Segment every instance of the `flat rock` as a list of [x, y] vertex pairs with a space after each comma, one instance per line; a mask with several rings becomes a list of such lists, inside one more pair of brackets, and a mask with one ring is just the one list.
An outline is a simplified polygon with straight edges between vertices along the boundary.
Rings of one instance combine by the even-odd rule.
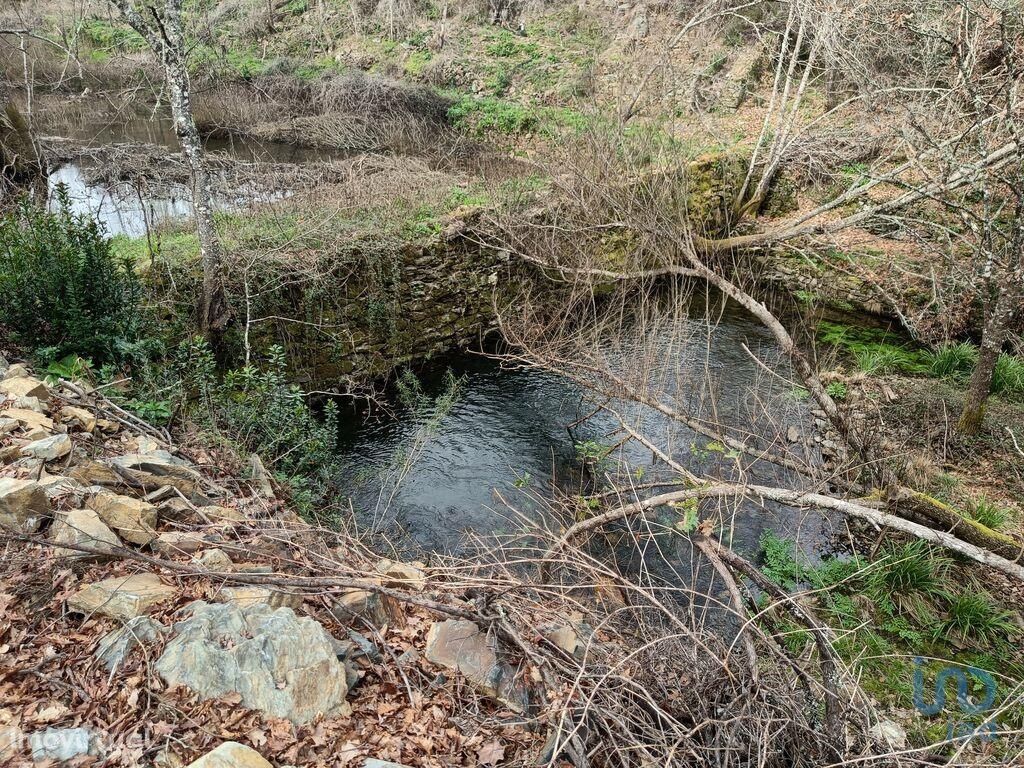
[[408, 588], [418, 591], [423, 591], [427, 582], [424, 563], [417, 562], [412, 564], [392, 561], [388, 559], [381, 559], [376, 566], [376, 571], [386, 577], [383, 581], [383, 586], [398, 588]]
[[361, 619], [367, 621], [372, 625], [379, 628], [385, 625], [393, 625], [402, 623], [403, 615], [400, 607], [393, 598], [368, 590], [353, 590], [343, 594], [333, 602], [331, 609], [336, 618], [347, 624], [351, 624]]
[[157, 641], [162, 634], [168, 631], [166, 627], [147, 616], [136, 616], [128, 621], [121, 627], [113, 630], [102, 637], [99, 641], [95, 656], [108, 671], [113, 671], [122, 665], [134, 648], [139, 645]]
[[54, 426], [52, 419], [44, 415], [28, 409], [11, 408], [2, 411], [4, 418], [17, 420], [24, 428], [31, 430], [36, 429], [42, 430], [47, 433], [52, 432]]
[[286, 607], [296, 610], [302, 603], [302, 595], [286, 591], [257, 586], [241, 585], [243, 586], [223, 587], [220, 591], [219, 596], [223, 602], [227, 602], [242, 607], [265, 604], [273, 608]]
[[207, 544], [203, 534], [195, 531], [186, 531], [182, 532], [167, 532], [159, 534], [152, 542], [152, 548], [155, 552], [166, 555], [185, 554], [194, 554]]
[[71, 439], [65, 434], [55, 434], [34, 441], [22, 447], [21, 451], [23, 456], [40, 459], [44, 461], [55, 461], [71, 453], [73, 446]]
[[217, 698], [232, 693], [238, 693], [244, 706], [300, 724], [309, 722], [319, 714], [331, 716], [350, 712], [345, 698], [348, 689], [344, 665], [337, 659], [332, 638], [319, 623], [308, 617], [300, 618], [289, 608], [274, 609], [267, 605], [210, 604], [200, 601], [190, 605], [191, 617], [175, 624], [175, 635], [154, 667], [168, 685], [184, 685], [205, 699]]
[[235, 742], [224, 742], [214, 749], [188, 765], [186, 768], [273, 768], [273, 766], [256, 751], [245, 745]]
[[24, 533], [32, 533], [37, 531], [42, 521], [51, 515], [51, 506], [44, 489], [39, 483], [28, 479], [0, 478], [0, 521]]
[[36, 413], [43, 414], [47, 414], [49, 410], [49, 405], [44, 401], [36, 397], [28, 396], [20, 396], [13, 399], [12, 403], [12, 407], [20, 409], [30, 410]]
[[[98, 549], [103, 553], [112, 552], [114, 547], [119, 547], [121, 543], [117, 536], [98, 516], [93, 510], [85, 509], [67, 511], [57, 516], [50, 535], [51, 541], [60, 545], [69, 544], [83, 545]], [[64, 548], [56, 550], [58, 554], [79, 558], [93, 558], [101, 555]]]
[[122, 539], [136, 545], [145, 546], [151, 543], [157, 536], [155, 529], [158, 518], [156, 506], [133, 497], [125, 496], [106, 491], [101, 491], [90, 498], [86, 505], [95, 511], [104, 522], [119, 534]]
[[430, 661], [461, 673], [480, 691], [501, 701], [515, 712], [524, 712], [528, 703], [527, 691], [515, 683], [514, 672], [510, 666], [499, 659], [496, 646], [492, 638], [482, 632], [474, 622], [466, 620], [448, 620], [434, 623], [427, 634], [425, 656]]
[[144, 614], [150, 609], [171, 599], [178, 592], [175, 588], [163, 584], [157, 574], [147, 572], [124, 577], [112, 578], [86, 585], [68, 599], [67, 604], [70, 610], [88, 615], [99, 614], [127, 621]]
[[362, 768], [410, 768], [404, 765], [393, 762], [382, 760], [375, 758], [369, 758], [365, 760]]
[[213, 548], [196, 554], [192, 559], [193, 563], [209, 571], [221, 572], [232, 571], [234, 564], [229, 555], [221, 549], [217, 548]]
[[8, 376], [0, 381], [0, 392], [14, 398], [23, 397], [34, 397], [40, 400], [49, 400], [49, 392], [44, 383], [30, 376]]
[[72, 406], [64, 406], [60, 412], [60, 419], [62, 423], [74, 424], [84, 431], [91, 433], [96, 429], [97, 423], [97, 417], [91, 412], [83, 408]]
[[20, 363], [18, 364], [12, 364], [7, 367], [3, 374], [2, 379], [22, 377], [29, 377], [29, 372], [26, 366]]
[[88, 728], [51, 728], [30, 734], [29, 743], [33, 761], [40, 762], [47, 760], [61, 762], [88, 755], [97, 757], [103, 755], [102, 738], [100, 734]]
[[52, 499], [62, 496], [73, 495], [80, 501], [89, 493], [89, 489], [76, 480], [72, 478], [60, 475], [51, 475], [44, 472], [40, 477], [38, 482], [43, 488], [47, 496]]
[[102, 462], [89, 460], [77, 463], [68, 469], [65, 474], [87, 486], [97, 485], [102, 486], [110, 486], [119, 485], [124, 483], [114, 470]]

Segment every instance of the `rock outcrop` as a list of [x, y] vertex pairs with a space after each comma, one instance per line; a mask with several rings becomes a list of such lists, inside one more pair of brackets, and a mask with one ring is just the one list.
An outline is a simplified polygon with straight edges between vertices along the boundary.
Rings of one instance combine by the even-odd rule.
[[184, 685], [205, 699], [238, 693], [244, 706], [300, 724], [309, 722], [320, 714], [329, 716], [344, 713], [349, 709], [345, 699], [348, 689], [344, 666], [338, 661], [331, 636], [314, 619], [297, 617], [290, 608], [272, 608], [268, 605], [210, 604], [200, 601], [190, 606], [192, 616], [174, 625], [175, 636], [156, 663], [156, 670], [168, 685]]

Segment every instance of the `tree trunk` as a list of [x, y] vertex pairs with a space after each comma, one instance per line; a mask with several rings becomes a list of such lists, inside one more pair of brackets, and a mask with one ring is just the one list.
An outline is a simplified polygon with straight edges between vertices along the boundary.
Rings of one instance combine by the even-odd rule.
[[984, 325], [979, 358], [968, 385], [965, 402], [958, 423], [958, 430], [961, 434], [970, 435], [977, 434], [983, 423], [996, 365], [1009, 331], [1015, 308], [1014, 303], [1018, 292], [1009, 285], [1004, 285], [999, 288], [998, 297], [992, 310]]
[[[1024, 197], [1018, 187], [1012, 236], [1008, 240], [1008, 246], [1005, 252], [1006, 261], [1001, 269], [996, 269], [988, 274], [989, 297], [993, 289], [997, 292], [994, 302], [990, 303], [984, 322], [979, 359], [970, 379], [965, 402], [958, 423], [958, 431], [965, 435], [977, 434], [982, 425], [996, 365], [1003, 347], [1010, 333], [1016, 315], [1024, 298]], [[1018, 185], [1024, 179], [1024, 173], [1017, 178]]]
[[0, 86], [0, 196], [6, 193], [5, 186], [26, 188], [38, 182], [45, 176], [45, 166], [32, 139], [28, 124], [13, 100], [2, 86]]
[[224, 284], [222, 251], [215, 227], [211, 179], [204, 160], [204, 150], [192, 111], [190, 82], [184, 56], [184, 39], [181, 14], [182, 0], [166, 0], [162, 17], [151, 5], [143, 11], [153, 17], [152, 23], [146, 21], [129, 0], [116, 0], [116, 4], [126, 21], [143, 36], [160, 57], [164, 70], [176, 134], [189, 167], [190, 173], [197, 235], [199, 243], [203, 276], [203, 287], [198, 310], [200, 328], [219, 360], [224, 360], [223, 336], [231, 317]]

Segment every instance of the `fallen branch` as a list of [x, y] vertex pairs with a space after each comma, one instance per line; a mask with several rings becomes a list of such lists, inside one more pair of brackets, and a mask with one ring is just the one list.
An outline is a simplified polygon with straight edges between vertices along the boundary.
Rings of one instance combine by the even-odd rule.
[[949, 533], [929, 528], [896, 515], [861, 504], [820, 494], [765, 486], [724, 483], [662, 494], [611, 510], [572, 525], [548, 551], [543, 562], [548, 563], [571, 541], [588, 532], [633, 515], [646, 513], [658, 507], [673, 503], [714, 498], [737, 498], [756, 497], [797, 507], [813, 507], [832, 510], [865, 520], [877, 527], [887, 527], [895, 529], [961, 554], [979, 563], [993, 568], [1024, 583], [1024, 566], [992, 552], [964, 541]]

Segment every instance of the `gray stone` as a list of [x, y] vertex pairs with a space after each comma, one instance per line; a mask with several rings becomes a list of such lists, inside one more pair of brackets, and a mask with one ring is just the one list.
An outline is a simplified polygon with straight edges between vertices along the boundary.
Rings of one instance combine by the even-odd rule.
[[26, 366], [20, 363], [10, 365], [2, 375], [2, 379], [25, 377], [29, 377], [29, 372]]
[[0, 478], [0, 521], [24, 533], [32, 533], [38, 530], [41, 522], [51, 514], [50, 502], [42, 486], [33, 480], [10, 478]]
[[363, 768], [409, 768], [409, 767], [398, 763], [372, 758], [368, 758], [363, 764]]
[[168, 644], [155, 669], [169, 686], [184, 685], [206, 700], [238, 692], [244, 706], [300, 724], [309, 722], [321, 713], [327, 716], [349, 713], [349, 707], [345, 699], [348, 689], [344, 665], [337, 660], [331, 636], [312, 618], [298, 618], [290, 608], [274, 609], [267, 605], [210, 604], [200, 601], [190, 605], [191, 617], [175, 624], [176, 637]]
[[461, 673], [480, 691], [501, 701], [515, 712], [524, 713], [528, 704], [528, 692], [516, 682], [514, 672], [510, 666], [499, 659], [495, 642], [472, 621], [451, 619], [432, 624], [427, 636], [425, 656], [430, 661]]
[[22, 455], [47, 461], [53, 461], [65, 457], [71, 452], [73, 447], [71, 439], [65, 434], [56, 434], [32, 442], [22, 447]]
[[902, 725], [891, 720], [881, 720], [870, 728], [869, 735], [875, 740], [893, 750], [900, 751], [906, 749], [908, 745], [908, 736], [906, 731]]
[[100, 614], [127, 621], [145, 613], [151, 608], [168, 601], [176, 594], [176, 589], [163, 584], [156, 573], [140, 573], [129, 576], [107, 579], [84, 586], [67, 600], [68, 609], [87, 615]]
[[273, 768], [273, 766], [256, 751], [245, 745], [235, 742], [225, 742], [190, 764], [185, 768]]
[[30, 734], [29, 744], [33, 760], [39, 762], [46, 760], [57, 761], [67, 761], [82, 756], [101, 756], [103, 752], [100, 735], [89, 728], [49, 728], [43, 731]]
[[17, 420], [0, 416], [0, 437], [19, 428], [19, 423]]
[[100, 554], [80, 551], [68, 548], [58, 549], [56, 554], [79, 558], [97, 557], [104, 553], [112, 552], [113, 548], [122, 545], [117, 536], [98, 516], [93, 510], [77, 509], [58, 515], [50, 534], [50, 540], [60, 545], [71, 544], [87, 546], [100, 550]]
[[207, 570], [218, 572], [224, 572], [233, 570], [233, 563], [229, 555], [219, 548], [213, 548], [197, 554], [191, 559], [195, 564]]
[[12, 407], [16, 408], [29, 410], [41, 414], [46, 414], [49, 409], [48, 404], [36, 397], [30, 396], [19, 396], [13, 400]]
[[159, 534], [152, 542], [152, 548], [155, 552], [166, 555], [185, 554], [193, 554], [200, 550], [206, 543], [204, 535], [197, 531], [185, 531], [183, 532], [167, 532]]
[[113, 671], [122, 665], [128, 656], [135, 647], [142, 644], [155, 642], [162, 634], [168, 631], [166, 627], [147, 616], [136, 616], [123, 626], [108, 633], [100, 639], [95, 656], [107, 670]]

